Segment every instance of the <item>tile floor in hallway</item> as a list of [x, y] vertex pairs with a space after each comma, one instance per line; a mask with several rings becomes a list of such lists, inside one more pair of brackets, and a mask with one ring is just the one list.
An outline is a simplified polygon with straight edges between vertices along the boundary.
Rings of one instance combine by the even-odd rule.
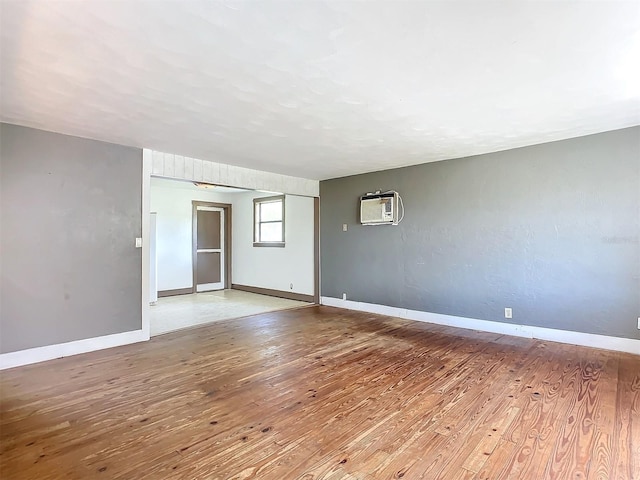
[[309, 305], [310, 303], [263, 295], [256, 294], [238, 290], [219, 290], [221, 291], [208, 292], [159, 298], [156, 305], [151, 306], [150, 323], [152, 336], [193, 326], [206, 324], [211, 322]]

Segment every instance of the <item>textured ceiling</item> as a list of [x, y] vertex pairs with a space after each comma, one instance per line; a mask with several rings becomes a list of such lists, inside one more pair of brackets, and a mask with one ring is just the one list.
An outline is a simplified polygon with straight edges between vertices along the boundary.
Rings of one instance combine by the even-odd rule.
[[321, 179], [500, 150], [640, 124], [640, 2], [608, 1], [532, 2], [510, 1], [440, 2], [236, 1], [0, 1], [1, 41], [1, 121], [290, 175]]

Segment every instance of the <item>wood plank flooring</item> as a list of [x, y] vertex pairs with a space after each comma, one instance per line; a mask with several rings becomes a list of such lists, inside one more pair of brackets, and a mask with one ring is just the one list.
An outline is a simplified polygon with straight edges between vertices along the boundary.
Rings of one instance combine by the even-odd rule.
[[310, 307], [232, 320], [156, 337], [149, 342], [81, 355], [0, 372], [0, 478], [7, 479], [380, 479], [591, 479], [640, 480], [640, 356], [451, 328], [326, 307]]

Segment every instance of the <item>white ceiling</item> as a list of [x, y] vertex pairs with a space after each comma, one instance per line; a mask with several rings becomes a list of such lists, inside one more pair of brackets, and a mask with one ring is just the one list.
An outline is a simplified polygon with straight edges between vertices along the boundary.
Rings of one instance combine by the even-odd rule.
[[292, 1], [14, 1], [0, 0], [1, 35], [1, 121], [306, 178], [321, 179], [500, 150], [640, 124], [640, 1], [487, 2], [431, 1], [396, 2]]

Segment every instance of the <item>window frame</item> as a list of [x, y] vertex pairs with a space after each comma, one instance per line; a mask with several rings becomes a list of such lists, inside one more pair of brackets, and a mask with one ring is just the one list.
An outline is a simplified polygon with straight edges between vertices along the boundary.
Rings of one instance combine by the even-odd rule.
[[[275, 196], [253, 198], [253, 247], [285, 247], [285, 195], [279, 195]], [[281, 200], [282, 210], [282, 220], [261, 222], [257, 217], [258, 205], [264, 203], [273, 203]], [[258, 226], [264, 223], [281, 223], [282, 225], [282, 236], [281, 234], [282, 241], [261, 241], [258, 237]]]

